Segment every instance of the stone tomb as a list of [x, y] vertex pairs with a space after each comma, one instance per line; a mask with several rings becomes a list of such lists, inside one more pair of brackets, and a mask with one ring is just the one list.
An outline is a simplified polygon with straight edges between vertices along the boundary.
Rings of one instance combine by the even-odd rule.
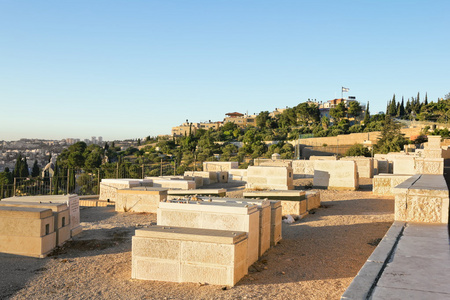
[[60, 246], [64, 243], [71, 238], [70, 225], [70, 217], [69, 210], [67, 204], [61, 203], [31, 203], [27, 202], [7, 201], [0, 201], [0, 207], [31, 207], [36, 208], [51, 209], [54, 217], [54, 230], [56, 233], [56, 246]]
[[196, 188], [196, 184], [195, 181], [189, 180], [176, 180], [164, 179], [154, 178], [153, 181], [153, 186], [162, 188], [171, 189], [185, 190], [194, 189]]
[[291, 215], [294, 217], [298, 217], [303, 218], [307, 213], [307, 205], [306, 200], [305, 191], [296, 191], [294, 190], [286, 191], [280, 190], [282, 191], [252, 191], [243, 193], [244, 198], [266, 198], [270, 200], [281, 200], [282, 211], [282, 215]]
[[247, 237], [246, 232], [162, 226], [153, 226], [149, 228], [136, 230], [132, 240], [132, 278], [138, 279], [177, 282], [186, 282], [233, 286], [244, 276], [248, 273], [247, 269]]
[[139, 188], [123, 189], [117, 191], [117, 199], [115, 205], [115, 211], [120, 212], [139, 212], [156, 213], [159, 203], [159, 202], [167, 200], [167, 189], [162, 188], [150, 187], [137, 187]]
[[353, 161], [336, 161], [316, 160], [314, 163], [314, 176], [313, 183], [314, 187], [319, 188], [331, 189], [336, 190], [357, 190], [359, 187], [358, 173], [357, 172], [356, 163]]
[[281, 201], [277, 200], [268, 200], [270, 201], [271, 211], [271, 229], [270, 242], [270, 246], [275, 246], [282, 238], [282, 212]]
[[100, 183], [100, 191], [99, 200], [102, 201], [115, 202], [117, 197], [117, 190], [122, 189], [126, 189], [143, 186], [148, 187], [152, 187], [153, 185], [151, 179], [102, 179]]
[[414, 175], [404, 182], [394, 188], [395, 200], [395, 221], [438, 223], [443, 223], [447, 224], [449, 219], [449, 191], [445, 179], [443, 175]]
[[319, 208], [321, 204], [320, 196], [320, 192], [316, 191], [307, 191], [305, 195], [306, 197], [307, 211], [309, 212], [314, 209]]
[[222, 197], [226, 196], [226, 189], [193, 189], [191, 190], [169, 190], [168, 193], [170, 199], [175, 199], [179, 197], [190, 196], [205, 196]]
[[247, 262], [249, 266], [258, 260], [259, 238], [259, 211], [257, 205], [233, 203], [225, 203], [197, 201], [187, 201], [184, 203], [173, 200], [175, 202], [161, 202], [157, 211], [157, 225], [166, 226], [173, 226], [210, 229], [238, 231], [244, 231], [248, 233], [248, 257]]
[[355, 161], [357, 167], [357, 171], [359, 176], [359, 178], [373, 178], [374, 174], [374, 159], [372, 158], [360, 156], [347, 156], [349, 157], [344, 157], [339, 160], [344, 161]]
[[247, 180], [246, 189], [267, 190], [294, 190], [293, 179], [293, 172], [291, 167], [262, 166], [249, 166], [247, 174]]
[[2, 206], [0, 209], [0, 252], [4, 253], [42, 258], [48, 255], [56, 246], [56, 234], [54, 230], [54, 217], [51, 209], [30, 207], [12, 207]]
[[204, 201], [219, 202], [235, 203], [244, 204], [252, 204], [257, 206], [260, 212], [259, 229], [259, 245], [258, 256], [260, 257], [270, 248], [271, 222], [271, 208], [269, 200], [244, 199], [234, 198], [208, 197], [200, 197], [200, 199]]
[[231, 169], [228, 171], [229, 175], [229, 181], [247, 181], [247, 169]]
[[80, 224], [80, 217], [79, 196], [75, 194], [71, 194], [67, 195], [54, 195], [32, 196], [28, 196], [12, 197], [3, 199], [2, 201], [12, 201], [32, 203], [52, 203], [67, 204], [68, 208], [69, 208], [70, 220], [71, 237], [72, 237], [82, 232], [82, 228]]
[[411, 177], [413, 175], [391, 174], [380, 174], [373, 177], [373, 194], [380, 195], [394, 195], [393, 190], [396, 186], [402, 183]]
[[218, 179], [217, 176], [217, 172], [213, 171], [186, 171], [184, 174], [184, 176], [191, 176], [202, 177], [203, 179], [203, 184], [205, 185], [213, 183], [216, 183]]
[[231, 169], [238, 169], [238, 162], [203, 162], [203, 171], [223, 172], [225, 171], [226, 172], [230, 170]]

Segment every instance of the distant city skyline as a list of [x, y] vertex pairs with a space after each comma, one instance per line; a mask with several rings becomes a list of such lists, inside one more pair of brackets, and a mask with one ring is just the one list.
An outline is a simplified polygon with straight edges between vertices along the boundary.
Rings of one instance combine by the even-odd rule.
[[0, 102], [2, 109], [0, 120], [0, 140], [18, 140], [22, 138], [58, 139], [102, 136], [104, 141], [140, 138], [170, 133], [172, 128], [188, 119], [193, 122], [221, 121], [228, 112], [257, 113], [287, 106], [292, 107], [309, 99], [325, 101], [341, 97], [341, 87], [349, 88], [348, 96], [354, 96], [362, 103], [370, 102], [371, 114], [385, 110], [387, 103], [395, 93], [397, 99], [415, 97], [419, 91], [422, 101], [427, 93], [429, 101], [435, 101], [450, 92], [450, 67], [448, 21], [449, 1], [316, 1], [198, 1], [86, 1], [66, 2], [45, 0], [37, 2], [4, 1], [0, 5], [0, 33], [2, 40], [0, 51]]

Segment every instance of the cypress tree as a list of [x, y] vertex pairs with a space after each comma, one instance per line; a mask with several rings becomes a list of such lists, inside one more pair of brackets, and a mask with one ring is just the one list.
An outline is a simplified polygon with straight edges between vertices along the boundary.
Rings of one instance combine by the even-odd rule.
[[31, 176], [34, 177], [38, 177], [40, 173], [40, 168], [39, 168], [37, 160], [35, 160], [35, 161], [32, 168]]
[[407, 114], [409, 115], [411, 112], [411, 103], [409, 98], [408, 98], [405, 109]]
[[424, 103], [424, 105], [428, 105], [427, 93], [426, 92]]
[[402, 100], [400, 105], [398, 114], [401, 118], [405, 116], [404, 98], [402, 95]]
[[16, 159], [15, 167], [14, 168], [13, 173], [13, 177], [21, 177], [20, 174], [21, 176], [20, 172], [22, 167], [22, 155], [19, 153]]
[[370, 121], [370, 115], [369, 106], [369, 102], [367, 102], [367, 104], [365, 112], [364, 121], [363, 119], [364, 125], [367, 125]]
[[29, 171], [26, 157], [24, 157], [22, 161], [21, 167], [20, 170], [20, 177], [28, 177], [29, 175]]
[[388, 114], [391, 116], [395, 116], [397, 113], [397, 105], [395, 97], [395, 94], [394, 94], [391, 102], [390, 105]]

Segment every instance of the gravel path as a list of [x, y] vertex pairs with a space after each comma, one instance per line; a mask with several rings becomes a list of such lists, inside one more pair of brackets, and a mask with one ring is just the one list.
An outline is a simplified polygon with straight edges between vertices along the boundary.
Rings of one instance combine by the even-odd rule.
[[[156, 214], [122, 213], [115, 213], [113, 207], [101, 208], [82, 208], [81, 213], [83, 233], [57, 251], [50, 257], [39, 259], [16, 257], [0, 257], [0, 299], [8, 298], [15, 299], [274, 299], [339, 299], [342, 294], [393, 222], [394, 201], [392, 197], [374, 197], [370, 191], [371, 180], [362, 180], [362, 191], [349, 192], [321, 190], [322, 207], [293, 224], [283, 224], [283, 239], [280, 244], [268, 250], [262, 258], [252, 266], [249, 273], [233, 288], [224, 289], [220, 286], [185, 283], [181, 284], [174, 283], [134, 280], [130, 278], [131, 274], [131, 237], [136, 229], [156, 223]], [[228, 196], [237, 197], [242, 196], [243, 185], [225, 185], [229, 191]], [[311, 179], [295, 180], [296, 187], [307, 186]]]

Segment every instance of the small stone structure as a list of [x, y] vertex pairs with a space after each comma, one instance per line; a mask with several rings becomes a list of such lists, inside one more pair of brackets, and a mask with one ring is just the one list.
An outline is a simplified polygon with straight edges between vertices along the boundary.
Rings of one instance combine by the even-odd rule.
[[270, 247], [271, 223], [271, 208], [269, 200], [245, 199], [234, 198], [218, 197], [200, 197], [200, 199], [204, 201], [233, 203], [258, 205], [257, 206], [260, 213], [259, 227], [259, 245], [258, 256], [261, 257]]
[[6, 198], [1, 201], [11, 201], [33, 203], [52, 203], [67, 204], [68, 208], [69, 208], [70, 222], [71, 237], [75, 236], [82, 232], [82, 228], [80, 224], [80, 213], [79, 196], [75, 194], [71, 194], [67, 195], [53, 195], [31, 196], [21, 196]]
[[184, 176], [191, 176], [202, 177], [203, 179], [203, 184], [205, 185], [215, 183], [218, 181], [217, 174], [217, 172], [209, 171], [186, 171], [184, 174]]
[[268, 200], [270, 201], [271, 211], [271, 229], [270, 242], [270, 246], [274, 246], [279, 243], [280, 240], [281, 242], [282, 236], [282, 212], [281, 201], [277, 200]]
[[117, 199], [115, 205], [115, 211], [120, 212], [139, 212], [156, 213], [158, 208], [159, 202], [167, 200], [167, 189], [162, 188], [150, 187], [140, 187], [136, 188], [126, 189], [121, 189], [117, 191]]
[[238, 167], [238, 162], [203, 162], [203, 171], [223, 172], [224, 171], [226, 172], [230, 170], [231, 169], [237, 169]]
[[360, 156], [347, 156], [349, 157], [344, 157], [339, 160], [344, 161], [355, 161], [357, 167], [357, 171], [359, 175], [359, 178], [373, 178], [374, 172], [374, 162], [373, 158], [366, 157]]
[[412, 175], [390, 174], [382, 174], [374, 176], [373, 181], [373, 194], [380, 195], [394, 195], [393, 190], [396, 186], [402, 183], [411, 177]]
[[226, 189], [194, 189], [190, 190], [169, 190], [168, 193], [169, 199], [175, 199], [179, 197], [190, 196], [206, 196], [221, 197], [225, 197], [226, 195]]
[[427, 138], [428, 138], [428, 142], [426, 144], [424, 148], [424, 157], [429, 158], [442, 158], [443, 151], [441, 147], [441, 136], [434, 136], [428, 135]]
[[183, 190], [196, 189], [196, 186], [195, 181], [187, 180], [180, 180], [160, 179], [154, 178], [153, 181], [153, 186], [156, 187], [164, 188], [169, 189], [174, 189]]
[[334, 156], [311, 156], [310, 155], [309, 160], [313, 161], [318, 160], [333, 160], [331, 161], [337, 160], [337, 156], [333, 155]]
[[54, 217], [51, 209], [31, 207], [18, 207], [2, 206], [0, 209], [0, 252], [4, 253], [42, 258], [48, 255], [56, 246], [56, 234], [54, 230]]
[[314, 164], [315, 167], [313, 183], [314, 187], [318, 188], [322, 188], [340, 190], [357, 190], [359, 187], [358, 172], [357, 174], [356, 163], [353, 161], [333, 161], [317, 160]]
[[294, 179], [299, 178], [313, 178], [314, 176], [314, 161], [308, 160], [294, 160], [292, 163], [294, 178]]
[[273, 189], [278, 190], [290, 190], [294, 189], [293, 180], [293, 173], [292, 168], [288, 167], [262, 166], [250, 166], [248, 168], [246, 189], [254, 189], [269, 190]]
[[414, 175], [404, 182], [394, 188], [395, 200], [395, 221], [417, 222], [438, 223], [448, 223], [449, 217], [449, 193], [447, 185], [443, 175]]
[[27, 207], [48, 209], [52, 210], [52, 212], [54, 219], [54, 230], [56, 233], [56, 246], [60, 246], [71, 238], [70, 216], [69, 211], [67, 204], [63, 203], [32, 203], [28, 202], [6, 201], [0, 201], [0, 207]]
[[288, 167], [292, 167], [292, 160], [273, 159], [262, 159], [258, 158], [254, 160], [254, 166], [275, 166]]
[[135, 234], [132, 238], [132, 278], [138, 279], [177, 282], [186, 282], [233, 286], [244, 276], [248, 273], [247, 268], [247, 258], [248, 240], [245, 232], [190, 228], [184, 228], [168, 226], [153, 226], [149, 228], [136, 230]]
[[307, 205], [306, 200], [305, 191], [298, 191], [292, 190], [286, 191], [284, 190], [278, 191], [254, 191], [244, 192], [243, 195], [246, 198], [266, 198], [272, 200], [281, 200], [282, 211], [282, 215], [290, 215], [294, 217], [299, 217], [301, 218], [307, 215]]
[[248, 254], [247, 262], [249, 266], [258, 260], [259, 238], [259, 211], [257, 205], [233, 203], [225, 203], [198, 201], [184, 202], [186, 203], [176, 202], [161, 202], [157, 211], [157, 225], [166, 226], [173, 226], [210, 229], [244, 231], [248, 233]]
[[152, 187], [152, 179], [102, 179], [100, 183], [100, 192], [99, 199], [100, 201], [115, 202], [117, 195], [117, 190], [122, 189], [127, 189], [141, 186]]
[[247, 181], [247, 169], [230, 169], [228, 172], [229, 176], [229, 178], [228, 176], [229, 181]]
[[314, 209], [319, 208], [321, 204], [320, 196], [320, 192], [316, 191], [307, 191], [305, 196], [306, 196], [307, 211], [309, 212], [313, 210]]

